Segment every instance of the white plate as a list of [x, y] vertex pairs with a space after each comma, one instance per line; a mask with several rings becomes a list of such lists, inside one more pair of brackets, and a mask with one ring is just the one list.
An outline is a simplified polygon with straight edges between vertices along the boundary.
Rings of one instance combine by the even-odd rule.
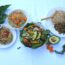
[[12, 39], [11, 43], [5, 45], [1, 45], [0, 43], [0, 48], [9, 48], [10, 47], [15, 43], [17, 35], [16, 36], [16, 32], [13, 28], [12, 30], [8, 25], [1, 25], [9, 29], [13, 36], [13, 41]]
[[[60, 33], [56, 30], [55, 29], [53, 24], [51, 20], [49, 19], [50, 20], [46, 20], [45, 23], [46, 28], [50, 30], [51, 32], [52, 33], [57, 36], [61, 37], [65, 37], [65, 34], [61, 33], [63, 34], [58, 34]], [[56, 9], [52, 9], [49, 13], [47, 17], [53, 16], [51, 15], [57, 10], [61, 10], [65, 11], [65, 9], [63, 8], [54, 8]]]

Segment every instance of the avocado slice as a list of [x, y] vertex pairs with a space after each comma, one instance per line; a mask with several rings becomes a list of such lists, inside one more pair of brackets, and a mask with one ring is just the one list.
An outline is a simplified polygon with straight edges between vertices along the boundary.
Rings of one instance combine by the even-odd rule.
[[57, 36], [52, 36], [49, 38], [49, 42], [52, 44], [56, 44], [60, 42], [60, 38]]
[[37, 31], [34, 31], [34, 33], [32, 39], [33, 40], [35, 40], [37, 36]]
[[38, 32], [37, 38], [38, 40], [41, 36], [41, 32]]

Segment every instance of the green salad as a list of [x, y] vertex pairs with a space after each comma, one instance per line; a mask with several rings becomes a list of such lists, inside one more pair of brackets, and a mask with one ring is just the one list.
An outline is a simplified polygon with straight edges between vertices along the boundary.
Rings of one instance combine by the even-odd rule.
[[45, 30], [33, 23], [27, 23], [27, 24], [22, 31], [21, 29], [20, 32], [20, 39], [21, 43], [22, 43], [27, 47], [33, 48], [37, 48], [41, 46], [46, 43], [47, 43], [48, 39], [48, 36], [50, 32], [47, 30]]

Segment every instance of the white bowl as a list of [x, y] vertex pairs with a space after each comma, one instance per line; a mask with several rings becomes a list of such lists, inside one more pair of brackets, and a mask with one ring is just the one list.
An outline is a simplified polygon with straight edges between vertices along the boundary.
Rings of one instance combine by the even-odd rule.
[[[23, 28], [26, 24], [28, 21], [24, 21], [26, 22], [19, 28], [16, 27], [11, 24], [9, 18], [8, 19], [8, 24], [9, 24], [11, 28], [13, 28], [17, 30]], [[16, 11], [20, 11], [23, 15], [24, 16], [27, 18], [27, 15], [26, 17], [25, 12], [19, 9], [12, 11], [9, 15], [14, 12]], [[8, 15], [8, 17], [9, 17], [9, 16]]]
[[5, 45], [0, 44], [0, 48], [7, 48], [12, 46], [15, 42], [17, 37], [16, 32], [13, 28], [12, 30], [8, 25], [4, 25], [4, 24], [1, 26], [8, 28], [12, 34], [13, 36], [13, 38], [11, 42]]

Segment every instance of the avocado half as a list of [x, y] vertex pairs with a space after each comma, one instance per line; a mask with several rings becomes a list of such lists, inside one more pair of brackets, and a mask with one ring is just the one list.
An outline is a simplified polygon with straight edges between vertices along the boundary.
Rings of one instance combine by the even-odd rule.
[[60, 38], [57, 36], [52, 36], [49, 38], [49, 42], [52, 44], [56, 44], [60, 42]]

